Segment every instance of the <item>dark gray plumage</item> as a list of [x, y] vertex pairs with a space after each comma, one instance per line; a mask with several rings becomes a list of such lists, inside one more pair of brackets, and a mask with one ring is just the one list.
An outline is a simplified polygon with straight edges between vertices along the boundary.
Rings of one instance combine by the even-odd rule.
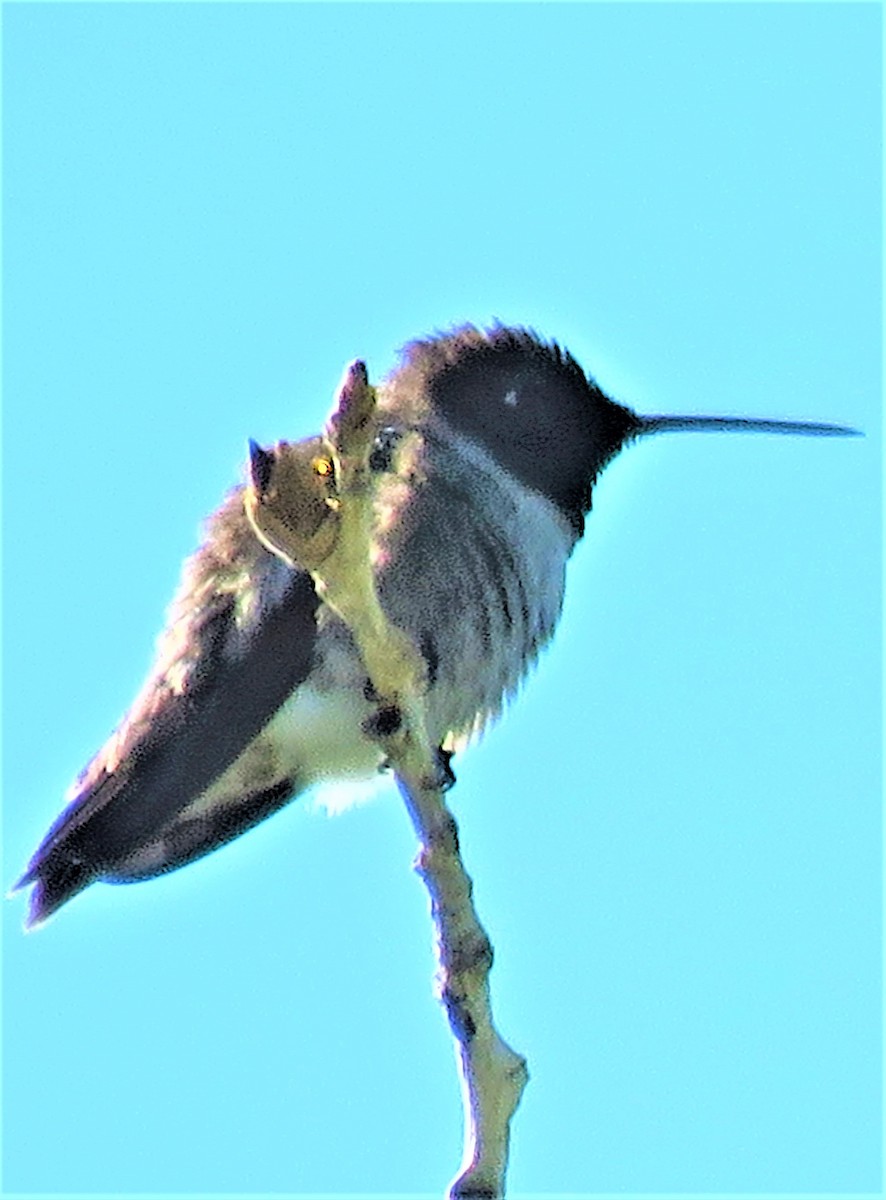
[[[606, 397], [569, 354], [525, 329], [467, 327], [411, 344], [378, 392], [383, 425], [371, 463], [380, 476], [377, 581], [382, 602], [392, 621], [411, 633], [428, 663], [428, 728], [441, 747], [468, 736], [495, 715], [554, 632], [562, 604], [566, 562], [584, 529], [594, 482], [608, 461], [632, 438], [667, 429], [754, 429], [780, 433], [839, 434], [854, 432], [841, 427], [727, 418], [641, 417]], [[319, 779], [372, 774], [382, 766], [379, 748], [367, 732], [374, 713], [372, 693], [347, 628], [319, 602], [309, 574], [285, 564], [261, 546], [245, 517], [242, 487], [235, 489], [207, 523], [203, 545], [188, 562], [149, 678], [124, 720], [74, 784], [69, 805], [50, 830], [16, 886], [33, 886], [28, 922], [37, 925], [94, 880], [133, 881], [175, 869], [238, 836]], [[253, 450], [253, 483], [261, 491], [266, 460]], [[407, 439], [411, 454], [397, 455]]]

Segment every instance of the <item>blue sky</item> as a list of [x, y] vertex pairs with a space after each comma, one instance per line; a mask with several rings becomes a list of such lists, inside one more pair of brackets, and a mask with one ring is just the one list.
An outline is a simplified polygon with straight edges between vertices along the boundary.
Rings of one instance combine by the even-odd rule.
[[[877, 5], [232, 5], [10, 4], [4, 7], [5, 741], [3, 883], [10, 884], [61, 805], [66, 785], [113, 727], [140, 683], [182, 559], [194, 546], [199, 522], [240, 474], [246, 440], [304, 436], [320, 428], [344, 362], [359, 355], [379, 377], [408, 338], [464, 320], [523, 322], [565, 343], [608, 392], [641, 410], [742, 413], [851, 423], [867, 437], [839, 442], [740, 436], [663, 436], [625, 452], [599, 484], [587, 537], [574, 555], [559, 637], [505, 720], [459, 762], [452, 800], [481, 915], [497, 948], [492, 991], [502, 1033], [528, 1057], [532, 1078], [514, 1125], [511, 1194], [872, 1192], [880, 1188], [880, 802], [881, 14]], [[335, 819], [302, 802], [210, 859], [152, 884], [92, 888], [37, 934], [21, 935], [22, 898], [3, 905], [4, 1193], [440, 1193], [460, 1162], [460, 1102], [448, 1032], [431, 990], [432, 941], [409, 821], [393, 789]]]

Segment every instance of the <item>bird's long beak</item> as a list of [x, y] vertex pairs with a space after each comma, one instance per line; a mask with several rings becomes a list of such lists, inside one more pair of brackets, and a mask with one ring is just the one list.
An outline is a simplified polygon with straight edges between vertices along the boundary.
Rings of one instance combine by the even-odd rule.
[[694, 415], [637, 415], [638, 427], [630, 436], [637, 438], [663, 432], [701, 431], [708, 432], [749, 432], [793, 435], [834, 437], [839, 436], [862, 436], [862, 431], [849, 427], [835, 424], [740, 417], [729, 417]]

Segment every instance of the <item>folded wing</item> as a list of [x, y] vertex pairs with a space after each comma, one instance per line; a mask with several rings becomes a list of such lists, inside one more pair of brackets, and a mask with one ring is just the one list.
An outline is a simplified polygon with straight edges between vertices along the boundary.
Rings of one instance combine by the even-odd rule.
[[187, 563], [151, 675], [119, 727], [75, 782], [71, 802], [49, 831], [16, 887], [34, 885], [27, 924], [38, 924], [95, 879], [118, 874], [117, 869], [168, 826], [234, 762], [311, 670], [315, 651], [317, 597], [309, 574], [287, 566], [260, 546], [244, 515], [242, 489], [236, 489], [207, 525], [205, 544]]

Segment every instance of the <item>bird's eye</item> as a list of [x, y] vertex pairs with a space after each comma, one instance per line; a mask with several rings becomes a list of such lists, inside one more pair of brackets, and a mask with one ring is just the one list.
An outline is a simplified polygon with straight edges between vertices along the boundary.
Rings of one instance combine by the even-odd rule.
[[321, 477], [330, 477], [333, 473], [333, 465], [329, 457], [319, 456], [312, 461], [312, 468], [315, 474]]
[[385, 427], [379, 431], [375, 439], [369, 456], [368, 463], [370, 471], [375, 474], [390, 472], [393, 468], [394, 460], [394, 454], [401, 436], [400, 432], [393, 427]]

